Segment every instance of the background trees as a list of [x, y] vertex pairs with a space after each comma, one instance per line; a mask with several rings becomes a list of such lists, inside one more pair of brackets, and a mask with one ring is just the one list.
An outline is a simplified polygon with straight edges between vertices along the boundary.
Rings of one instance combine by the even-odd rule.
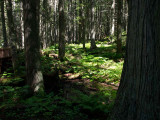
[[[79, 119], [83, 120], [92, 119], [106, 119], [110, 113], [115, 95], [115, 89], [117, 89], [121, 72], [123, 61], [123, 56], [125, 48], [125, 43], [127, 23], [127, 5], [125, 0], [121, 1], [115, 0], [52, 0], [6, 0], [1, 2], [1, 11], [0, 26], [3, 30], [0, 30], [0, 47], [5, 46], [12, 47], [12, 56], [13, 68], [9, 66], [10, 58], [0, 58], [0, 66], [2, 69], [2, 74], [0, 74], [0, 98], [0, 102], [3, 101], [4, 105], [0, 105], [0, 118], [15, 119], [53, 119], [58, 120], [62, 119], [75, 120]], [[28, 86], [31, 93], [36, 93], [41, 91], [45, 94], [28, 94]], [[2, 52], [0, 48], [0, 57]], [[13, 114], [10, 112], [14, 110]]]
[[[105, 38], [110, 35], [117, 35], [117, 39], [119, 42], [119, 40], [118, 36], [125, 30], [126, 30], [127, 23], [126, 25], [127, 16], [126, 18], [127, 12], [127, 5], [125, 0], [121, 2], [119, 6], [119, 2], [110, 0], [91, 1], [85, 0], [69, 0], [71, 1], [64, 2], [65, 21], [66, 23], [64, 31], [66, 35], [65, 36], [66, 40], [64, 41], [67, 43], [84, 43], [92, 40], [91, 45], [93, 48], [95, 47], [94, 42], [94, 40], [101, 40]], [[51, 45], [55, 44], [59, 42], [59, 36], [62, 32], [59, 33], [59, 12], [58, 7], [59, 1], [57, 0], [41, 0], [40, 3], [40, 13], [39, 11], [40, 21], [39, 25], [40, 27], [40, 40], [41, 46], [42, 48], [46, 48]], [[6, 2], [5, 6], [9, 6], [4, 8], [3, 7], [3, 0], [1, 3], [2, 15], [1, 13], [3, 25], [4, 26], [4, 19], [3, 18], [5, 17], [10, 22], [6, 24], [11, 30], [7, 29], [7, 36], [12, 31], [13, 31], [16, 45], [19, 48], [23, 48], [24, 44], [23, 24], [22, 3], [19, 1], [14, 0], [10, 0]], [[4, 17], [3, 16], [3, 9], [8, 11], [7, 14], [4, 11]], [[122, 29], [122, 24], [119, 20], [123, 20], [123, 27]], [[5, 33], [5, 27], [4, 27], [3, 26], [4, 35]], [[118, 46], [121, 46], [118, 41]], [[10, 38], [11, 34], [7, 37]], [[85, 44], [82, 46], [85, 47]], [[6, 41], [5, 39], [4, 37], [4, 41]], [[114, 33], [119, 32], [116, 34]], [[11, 43], [10, 41], [7, 42]], [[121, 28], [118, 27], [121, 26]], [[116, 49], [120, 49], [120, 47], [119, 48]], [[13, 8], [12, 6], [13, 3]], [[61, 26], [62, 22], [60, 25]], [[12, 28], [10, 27], [13, 26]]]
[[[1, 36], [1, 45], [6, 46], [9, 44], [12, 48], [12, 56], [13, 66], [16, 73], [17, 59], [17, 51], [21, 49], [23, 50], [25, 45], [26, 59], [26, 64], [28, 73], [28, 83], [31, 87], [33, 82], [38, 80], [43, 82], [42, 78], [37, 78], [33, 76], [42, 73], [37, 73], [40, 68], [40, 56], [39, 52], [40, 48], [45, 49], [50, 46], [58, 44], [59, 54], [58, 52], [59, 59], [63, 60], [65, 56], [65, 44], [69, 44], [74, 43], [79, 44], [83, 43], [83, 47], [85, 50], [85, 43], [90, 42], [90, 49], [97, 49], [96, 41], [102, 41], [106, 40], [110, 43], [116, 42], [117, 46], [117, 53], [121, 53], [122, 49], [122, 41], [121, 36], [127, 25], [127, 21], [123, 22], [123, 29], [122, 26], [122, 21], [123, 19], [127, 20], [126, 13], [127, 15], [127, 7], [126, 1], [104, 0], [97, 1], [93, 0], [71, 0], [67, 1], [63, 0], [41, 0], [33, 3], [28, 0], [24, 0], [22, 8], [22, 1], [12, 0], [6, 0], [5, 2], [2, 0], [1, 3], [1, 25], [3, 32], [3, 39]], [[33, 8], [27, 8], [28, 5]], [[34, 9], [37, 12], [33, 12]], [[9, 21], [6, 23], [4, 22]], [[34, 8], [37, 7], [37, 9]]]

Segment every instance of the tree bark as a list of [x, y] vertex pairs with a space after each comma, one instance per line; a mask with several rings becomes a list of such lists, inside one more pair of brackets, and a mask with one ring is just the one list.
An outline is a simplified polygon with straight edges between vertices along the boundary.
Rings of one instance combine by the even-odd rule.
[[17, 33], [15, 29], [15, 24], [14, 23], [12, 11], [12, 0], [7, 0], [6, 3], [7, 14], [8, 20], [9, 34], [10, 41], [9, 42], [10, 45], [12, 50], [12, 63], [14, 71], [15, 73], [17, 66], [17, 44], [18, 42]]
[[78, 31], [79, 35], [77, 36], [79, 36], [78, 41], [79, 39], [78, 43], [82, 43], [83, 39], [82, 41], [82, 30], [83, 32], [82, 23], [82, 18], [83, 20], [82, 12], [82, 0], [79, 0], [79, 4], [78, 2], [79, 6], [78, 4], [79, 8], [79, 23], [78, 21], [79, 29], [79, 33]]
[[117, 52], [118, 54], [122, 53], [122, 41], [121, 37], [122, 33], [122, 13], [123, 1], [121, 0], [117, 0], [117, 30], [116, 34], [117, 38], [116, 43], [117, 41]]
[[115, 15], [116, 11], [115, 13], [116, 0], [113, 0], [112, 6], [111, 9], [112, 10], [111, 15], [112, 20], [111, 21], [111, 32], [110, 30], [111, 35], [113, 35], [114, 37], [115, 33]]
[[128, 31], [127, 46], [127, 50], [123, 70], [121, 79], [113, 112], [111, 116], [111, 120], [160, 120], [160, 61], [160, 53], [159, 55], [160, 47], [160, 9], [160, 0], [129, 0], [129, 22]]
[[95, 41], [96, 33], [96, 29], [95, 26], [96, 28], [95, 24], [95, 20], [94, 22], [95, 18], [95, 8], [94, 4], [95, 6], [94, 2], [96, 1], [92, 0], [90, 1], [91, 7], [91, 45], [90, 49], [94, 49], [97, 48]]
[[[73, 25], [74, 23], [74, 36], [73, 34], [74, 39], [73, 43], [77, 43], [77, 21], [74, 21]], [[73, 4], [74, 8], [74, 14], [73, 12], [74, 16], [73, 19], [76, 20], [77, 14], [77, 10], [76, 9], [77, 5], [77, 1], [74, 1], [74, 6]]]
[[7, 47], [8, 46], [8, 42], [7, 38], [6, 29], [5, 17], [4, 12], [4, 0], [1, 0], [0, 5], [1, 3], [1, 12], [2, 26], [3, 33], [4, 45], [2, 46]]
[[24, 31], [25, 49], [26, 63], [27, 79], [26, 84], [30, 86], [31, 90], [32, 93], [41, 92], [45, 91], [44, 90], [43, 79], [42, 73], [40, 67], [40, 48], [39, 31], [39, 13], [38, 15], [39, 7], [39, 0], [23, 0], [23, 4], [24, 18]]
[[64, 6], [64, 0], [59, 0], [59, 7], [58, 5], [59, 13], [59, 59], [63, 61], [63, 60], [65, 56], [65, 21]]
[[[21, 32], [21, 49], [24, 49], [24, 25], [23, 16], [23, 12], [21, 12], [20, 15], [20, 22], [21, 26], [20, 24]], [[23, 3], [21, 1], [20, 6], [20, 10], [23, 11]]]
[[128, 23], [127, 25], [128, 21], [128, 4], [127, 0], [123, 0], [123, 19], [122, 23], [123, 21], [122, 25], [125, 32], [126, 31], [127, 33], [127, 29]]

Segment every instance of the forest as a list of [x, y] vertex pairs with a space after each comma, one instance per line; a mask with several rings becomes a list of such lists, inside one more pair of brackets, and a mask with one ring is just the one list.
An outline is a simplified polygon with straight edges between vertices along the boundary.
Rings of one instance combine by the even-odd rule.
[[160, 38], [160, 0], [0, 0], [0, 91], [0, 120], [160, 120]]

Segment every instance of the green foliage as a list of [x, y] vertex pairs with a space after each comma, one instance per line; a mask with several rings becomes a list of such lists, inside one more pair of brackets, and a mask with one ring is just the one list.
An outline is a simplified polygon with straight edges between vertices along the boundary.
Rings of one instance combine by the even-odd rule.
[[89, 115], [88, 117], [91, 119], [95, 119], [102, 120], [108, 116], [111, 111], [111, 110], [113, 106], [113, 98], [110, 98], [110, 96], [115, 96], [116, 93], [112, 90], [111, 89], [107, 91], [103, 91], [88, 95], [87, 95], [82, 92], [78, 90], [74, 90], [73, 88], [72, 93], [73, 94], [75, 94], [75, 97], [74, 95], [69, 99], [72, 99], [72, 103], [76, 105], [75, 107], [79, 109], [83, 114]]
[[[10, 99], [3, 105], [3, 109], [5, 105], [6, 113], [5, 111], [6, 118], [22, 119], [23, 118], [27, 119], [31, 119], [35, 118], [41, 120], [41, 118], [45, 119], [46, 120], [52, 120], [50, 119], [61, 120], [65, 119], [68, 120], [87, 120], [89, 116], [87, 115], [93, 115], [92, 118], [97, 118], [101, 116], [103, 118], [107, 117], [111, 110], [113, 106], [114, 105], [110, 103], [109, 98], [113, 93], [111, 91], [107, 92], [101, 92], [97, 94], [90, 95], [86, 95], [81, 92], [81, 91], [76, 90], [72, 91], [78, 96], [73, 96], [72, 101], [69, 101], [60, 96], [60, 95], [55, 97], [53, 93], [47, 95], [47, 94], [42, 96], [40, 95], [30, 97], [26, 99], [22, 99], [18, 102], [14, 102], [14, 101]], [[11, 88], [7, 88], [8, 91], [12, 92], [16, 89]], [[15, 111], [11, 111], [14, 106]], [[23, 107], [21, 108], [17, 107], [19, 106]], [[97, 115], [99, 116], [94, 116]]]
[[1, 85], [12, 85], [10, 84], [15, 85], [25, 80], [21, 79], [23, 78], [17, 76], [15, 77], [14, 73], [12, 73], [4, 72], [1, 76], [0, 86]]
[[[78, 107], [74, 107], [70, 101], [66, 100], [62, 97], [60, 95], [58, 96], [56, 95], [55, 97], [53, 93], [48, 94], [40, 95], [33, 96], [25, 99], [25, 96], [22, 100], [21, 96], [23, 92], [24, 95], [27, 92], [23, 91], [27, 88], [23, 88], [24, 89], [21, 93], [22, 88], [16, 88], [17, 89], [10, 87], [0, 87], [0, 92], [2, 93], [0, 97], [4, 98], [3, 104], [0, 106], [0, 110], [1, 108], [5, 109], [5, 110], [4, 114], [6, 119], [15, 119], [19, 120], [24, 119], [26, 120], [31, 119], [42, 120], [40, 119], [50, 120], [54, 119], [55, 120], [64, 120], [62, 119], [70, 120], [74, 120], [78, 118], [81, 118], [81, 120], [85, 120], [86, 119], [86, 115], [84, 115], [79, 111]], [[7, 98], [5, 97], [4, 99], [5, 94], [1, 91], [4, 91], [4, 88], [8, 94], [9, 93]], [[13, 108], [14, 110], [14, 111], [12, 110]]]
[[122, 55], [120, 55], [116, 54], [115, 45], [108, 45], [101, 43], [100, 42], [97, 46], [101, 47], [99, 48], [98, 48], [93, 51], [92, 52], [89, 48], [89, 45], [85, 45], [87, 46], [86, 51], [83, 51], [83, 49], [81, 49], [81, 45], [71, 45], [67, 47], [67, 53], [73, 55], [73, 56], [68, 55], [67, 57], [70, 62], [73, 63], [72, 66], [72, 67], [77, 74], [77, 72], [80, 73], [82, 76], [82, 78], [86, 78], [91, 80], [92, 81], [96, 80], [97, 81], [102, 82], [106, 82], [108, 81], [109, 83], [113, 82], [118, 83], [120, 79], [121, 72], [123, 64]]
[[8, 78], [13, 77], [13, 75], [15, 74], [11, 73], [4, 72], [1, 77], [2, 78]]
[[30, 118], [30, 119], [35, 117], [36, 118], [40, 118], [42, 117], [47, 119], [52, 118], [52, 112], [56, 107], [56, 105], [52, 104], [53, 99], [51, 99], [53, 95], [49, 94], [51, 95], [41, 96], [34, 96], [22, 101], [22, 105], [23, 103], [26, 107], [24, 111], [25, 115], [25, 117]]
[[57, 62], [55, 61], [51, 58], [46, 56], [42, 56], [41, 59], [41, 68], [43, 73], [46, 74], [47, 73], [48, 74], [53, 72], [54, 70], [54, 65], [56, 64], [53, 64]]
[[[120, 78], [123, 64], [123, 55], [121, 54], [117, 54], [116, 51], [116, 45], [109, 45], [104, 43], [106, 42], [98, 42], [98, 45], [97, 43], [98, 48], [94, 50], [95, 51], [88, 49], [90, 48], [90, 44], [88, 42], [86, 45], [86, 50], [82, 49], [82, 44], [79, 45], [75, 44], [71, 44], [66, 46], [66, 59], [64, 62], [60, 62], [52, 58], [45, 56], [42, 57], [42, 67], [43, 73], [51, 73], [54, 71], [56, 64], [59, 70], [62, 66], [66, 66], [66, 73], [72, 71], [74, 71], [74, 73], [79, 73], [82, 78], [86, 78], [92, 80], [90, 81], [105, 82], [112, 83], [116, 84], [119, 83]], [[54, 48], [56, 47], [54, 46], [53, 46], [43, 51], [47, 51], [48, 53], [52, 53], [54, 49], [54, 53], [58, 53], [58, 50]]]
[[17, 77], [13, 77], [15, 78], [6, 78], [2, 80], [0, 84], [5, 85], [10, 85], [13, 84], [11, 85], [17, 84], [25, 80], [21, 79], [23, 78]]
[[[105, 87], [105, 85], [112, 84], [117, 85], [119, 82], [123, 64], [123, 55], [116, 54], [116, 45], [109, 45], [107, 41], [105, 42], [97, 42], [98, 48], [94, 50], [90, 50], [90, 45], [88, 42], [86, 45], [86, 50], [82, 49], [82, 45], [72, 44], [66, 46], [66, 59], [61, 63], [57, 58], [49, 57], [49, 54], [57, 54], [58, 52], [57, 45], [51, 47], [43, 50], [43, 54], [41, 57], [41, 67], [44, 74], [52, 74], [57, 68], [58, 74], [60, 79], [65, 79], [62, 73], [62, 71], [65, 73], [74, 73], [74, 79], [76, 78], [75, 76], [81, 76], [77, 79], [89, 80], [90, 84], [89, 87], [94, 87], [98, 91], [92, 91], [88, 89], [88, 86], [85, 86], [84, 90], [79, 90], [77, 86], [77, 88], [72, 88], [66, 93], [61, 92], [60, 94], [56, 95], [52, 93], [46, 94], [39, 94], [32, 96], [29, 91], [29, 86], [18, 86], [18, 83], [25, 81], [21, 77], [25, 75], [24, 57], [24, 53], [20, 51], [17, 72], [16, 74], [13, 74], [10, 69], [10, 68], [5, 72], [1, 75], [0, 88], [0, 112], [4, 111], [3, 112], [5, 119], [30, 120], [30, 119], [41, 120], [89, 120], [102, 120], [107, 118], [113, 108], [114, 100], [116, 96], [116, 91], [109, 87]], [[106, 84], [101, 86], [101, 83]], [[67, 95], [68, 97], [63, 97]]]

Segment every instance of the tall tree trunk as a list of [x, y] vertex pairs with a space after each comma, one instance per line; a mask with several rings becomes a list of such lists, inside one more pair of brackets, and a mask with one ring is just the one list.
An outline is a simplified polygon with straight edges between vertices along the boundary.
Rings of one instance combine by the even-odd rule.
[[117, 30], [116, 34], [117, 38], [116, 43], [117, 41], [117, 53], [122, 53], [122, 41], [121, 37], [122, 33], [122, 13], [123, 1], [121, 0], [117, 0]]
[[86, 29], [85, 22], [85, 18], [83, 16], [82, 23], [82, 30], [83, 28], [82, 35], [83, 45], [83, 49], [85, 49], [85, 41]]
[[47, 9], [48, 5], [46, 4], [48, 4], [48, 0], [43, 0], [42, 7], [43, 5], [43, 12], [42, 25], [42, 35], [43, 33], [42, 37], [43, 35], [42, 41], [43, 39], [43, 49], [46, 49], [48, 46], [47, 47], [48, 39], [47, 36], [48, 38], [47, 33], [47, 26], [48, 28], [47, 24], [47, 20], [48, 20], [47, 16], [48, 12]]
[[97, 48], [95, 41], [96, 34], [95, 21], [94, 22], [95, 18], [95, 5], [94, 7], [95, 3], [94, 5], [95, 1], [93, 0], [90, 1], [91, 5], [91, 47], [89, 48], [93, 49]]
[[[24, 25], [23, 16], [23, 12], [20, 13], [20, 17], [21, 31], [21, 49], [24, 49]], [[20, 10], [23, 11], [23, 3], [21, 1], [20, 6]]]
[[12, 0], [7, 0], [6, 3], [7, 13], [8, 21], [9, 33], [10, 41], [9, 41], [12, 51], [12, 63], [14, 71], [14, 73], [17, 67], [17, 40], [18, 42], [17, 34], [15, 28], [14, 21], [13, 21], [12, 6]]
[[2, 26], [3, 33], [4, 45], [2, 46], [7, 47], [8, 45], [7, 37], [6, 30], [6, 25], [5, 21], [4, 8], [4, 0], [1, 0], [0, 5], [1, 3], [1, 12]]
[[[56, 42], [59, 40], [57, 40], [59, 36], [58, 33], [58, 23], [56, 22], [57, 20], [57, 5], [58, 7], [57, 3], [58, 5], [58, 0], [55, 0], [54, 3], [54, 23], [55, 21], [54, 30], [54, 43], [58, 43]], [[55, 45], [56, 45], [57, 44], [55, 44]]]
[[29, 85], [31, 89], [31, 93], [32, 91], [34, 93], [43, 91], [44, 88], [43, 83], [43, 78], [42, 73], [40, 69], [40, 47], [39, 30], [39, 0], [23, 0], [23, 4], [24, 20], [24, 30], [25, 48], [26, 64], [27, 78], [27, 82], [26, 80], [27, 85]]
[[78, 42], [77, 41], [77, 26], [76, 28], [77, 24], [77, 21], [75, 21], [77, 16], [77, 10], [76, 9], [77, 5], [76, 0], [74, 2], [74, 6], [73, 4], [74, 8], [74, 13], [73, 13], [74, 15], [73, 20], [74, 18], [74, 24], [73, 22], [74, 26], [74, 36], [73, 34], [74, 38], [74, 43]]
[[86, 38], [87, 42], [89, 39], [89, 31], [88, 33], [89, 29], [89, 25], [90, 27], [89, 20], [89, 13], [90, 7], [89, 0], [86, 0], [86, 9], [85, 12], [86, 10], [85, 18], [86, 23], [85, 26], [86, 31], [85, 29]]
[[83, 20], [82, 16], [83, 18], [82, 13], [82, 0], [79, 0], [79, 4], [78, 2], [79, 6], [79, 23], [78, 21], [79, 25], [78, 23], [79, 27], [79, 33], [78, 31], [79, 35], [77, 36], [79, 36], [78, 40], [80, 40], [77, 42], [82, 43], [82, 18]]
[[64, 59], [65, 55], [65, 21], [64, 6], [64, 0], [59, 0], [59, 7], [58, 5], [59, 13], [59, 59], [62, 60]]
[[160, 0], [129, 0], [129, 24], [128, 29], [127, 48], [124, 66], [121, 79], [113, 112], [111, 120], [160, 120], [160, 61], [160, 53], [159, 55], [160, 47], [160, 9]]
[[85, 49], [85, 38], [86, 30], [85, 21], [86, 23], [85, 19], [86, 21], [85, 15], [86, 9], [85, 0], [80, 0], [80, 10], [81, 8], [80, 12], [80, 16], [81, 16], [80, 20], [81, 28], [80, 26], [81, 30], [81, 39], [80, 40], [83, 44], [83, 49]]
[[112, 18], [111, 23], [112, 23], [111, 26], [111, 33], [110, 31], [111, 35], [114, 35], [115, 33], [115, 15], [116, 11], [115, 13], [116, 8], [115, 10], [116, 2], [116, 0], [113, 0], [112, 6], [111, 9], [112, 10], [111, 15], [111, 20]]
[[128, 21], [128, 5], [127, 0], [123, 0], [123, 27], [124, 31], [128, 32], [127, 31]]

